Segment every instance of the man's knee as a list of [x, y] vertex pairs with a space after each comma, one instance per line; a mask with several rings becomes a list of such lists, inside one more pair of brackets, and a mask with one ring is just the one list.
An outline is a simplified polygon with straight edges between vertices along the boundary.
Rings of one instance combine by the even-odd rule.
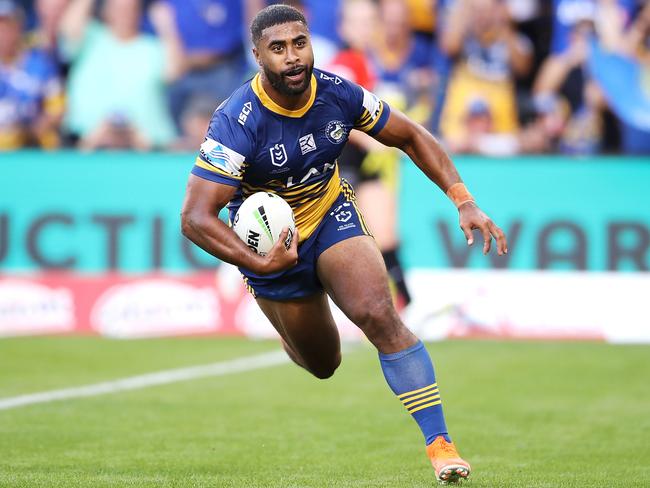
[[307, 366], [308, 371], [318, 379], [327, 379], [333, 376], [334, 373], [339, 366], [341, 362], [341, 356], [340, 351], [333, 356], [330, 360]]
[[369, 340], [377, 347], [381, 350], [388, 348], [399, 348], [405, 344], [410, 343], [412, 334], [403, 324], [396, 311], [391, 298], [367, 302], [359, 305], [352, 315], [351, 319], [364, 333]]
[[370, 299], [358, 302], [351, 314], [351, 320], [369, 336], [382, 335], [398, 327], [401, 323], [399, 318], [390, 299], [384, 299], [374, 300]]

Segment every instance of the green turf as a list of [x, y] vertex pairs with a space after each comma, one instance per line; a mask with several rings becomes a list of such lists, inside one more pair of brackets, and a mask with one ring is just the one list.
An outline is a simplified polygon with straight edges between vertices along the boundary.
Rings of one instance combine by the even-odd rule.
[[[0, 487], [423, 487], [435, 485], [417, 427], [385, 386], [374, 352], [364, 347], [345, 355], [343, 365], [332, 380], [318, 381], [291, 365], [85, 399], [70, 400], [0, 411]], [[650, 487], [650, 347], [575, 343], [442, 342], [427, 346], [434, 357], [450, 429], [464, 456], [472, 463], [474, 471], [466, 487]], [[0, 397], [88, 383], [174, 367], [207, 363], [278, 348], [277, 343], [206, 339], [113, 341], [91, 338], [0, 339]]]

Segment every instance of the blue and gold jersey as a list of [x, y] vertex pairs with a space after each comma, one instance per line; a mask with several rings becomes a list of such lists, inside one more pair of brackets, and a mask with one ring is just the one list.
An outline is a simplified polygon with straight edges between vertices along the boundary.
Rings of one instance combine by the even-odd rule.
[[338, 173], [337, 160], [353, 127], [373, 135], [379, 132], [387, 122], [391, 109], [374, 95], [359, 86], [330, 73], [314, 69], [311, 81], [311, 96], [305, 106], [297, 110], [286, 110], [275, 103], [263, 89], [259, 74], [241, 87], [215, 111], [192, 173], [205, 179], [237, 187], [236, 195], [228, 206], [232, 218], [245, 197], [258, 191], [270, 191], [284, 198], [292, 206], [302, 242], [311, 235], [341, 192], [341, 185]]

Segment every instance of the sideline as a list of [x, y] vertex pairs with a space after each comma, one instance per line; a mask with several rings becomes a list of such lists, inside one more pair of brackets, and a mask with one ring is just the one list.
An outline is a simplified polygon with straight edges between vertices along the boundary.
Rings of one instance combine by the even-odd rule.
[[124, 391], [141, 389], [154, 386], [192, 380], [199, 378], [222, 376], [259, 369], [291, 362], [289, 358], [284, 351], [280, 350], [203, 365], [190, 367], [166, 370], [83, 386], [40, 392], [12, 397], [0, 398], [0, 410], [6, 410], [19, 407], [74, 398], [90, 397]]

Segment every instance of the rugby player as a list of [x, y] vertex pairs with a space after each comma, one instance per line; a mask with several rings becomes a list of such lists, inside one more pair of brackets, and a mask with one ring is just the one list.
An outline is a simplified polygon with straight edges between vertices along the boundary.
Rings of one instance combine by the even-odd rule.
[[[182, 212], [182, 233], [215, 257], [238, 266], [251, 293], [281, 337], [284, 348], [292, 360], [319, 379], [331, 377], [341, 362], [339, 335], [328, 304], [328, 295], [376, 347], [386, 382], [418, 424], [425, 438], [426, 451], [439, 481], [452, 482], [468, 477], [471, 466], [460, 457], [449, 435], [443, 415], [441, 399], [431, 360], [422, 342], [402, 323], [393, 305], [383, 259], [358, 210], [352, 188], [339, 175], [336, 161], [352, 129], [362, 130], [386, 145], [400, 148], [457, 205], [461, 227], [470, 246], [473, 242], [472, 230], [477, 229], [483, 234], [483, 253], [489, 252], [494, 235], [499, 255], [508, 251], [505, 235], [477, 206], [448, 156], [431, 134], [366, 90], [333, 74], [315, 68], [307, 21], [300, 11], [285, 5], [272, 5], [260, 11], [251, 23], [253, 53], [261, 70], [216, 109], [190, 176]], [[244, 198], [257, 191], [270, 191], [284, 198], [293, 208], [298, 229], [288, 249], [283, 245], [288, 228], [266, 256], [257, 255], [216, 215], [228, 204], [231, 220]]]

